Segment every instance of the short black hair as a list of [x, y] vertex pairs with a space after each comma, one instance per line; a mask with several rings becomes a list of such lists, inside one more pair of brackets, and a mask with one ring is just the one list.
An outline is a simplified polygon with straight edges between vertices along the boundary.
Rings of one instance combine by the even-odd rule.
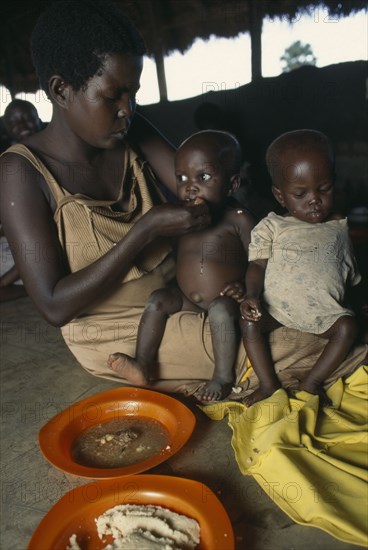
[[242, 157], [242, 153], [240, 145], [236, 137], [230, 132], [219, 130], [203, 130], [193, 134], [182, 143], [179, 148], [186, 145], [201, 139], [204, 138], [210, 141], [218, 150], [219, 159], [225, 166], [230, 175], [238, 174], [240, 172]]
[[270, 144], [266, 152], [266, 162], [269, 173], [273, 181], [273, 185], [275, 185], [275, 180], [281, 165], [283, 155], [289, 151], [298, 150], [298, 151], [307, 150], [311, 148], [316, 148], [326, 153], [327, 156], [331, 163], [331, 170], [334, 171], [334, 156], [332, 146], [328, 137], [322, 132], [312, 129], [300, 129], [283, 133]]
[[103, 65], [106, 55], [117, 53], [129, 53], [133, 55], [142, 56], [147, 52], [143, 39], [131, 20], [110, 0], [60, 0], [54, 2], [39, 18], [33, 30], [31, 42], [32, 59], [42, 88], [49, 97], [49, 79], [54, 75], [60, 75], [76, 92], [84, 87], [89, 79], [102, 70]]
[[38, 112], [36, 107], [30, 102], [26, 100], [23, 100], [19, 98], [15, 98], [8, 104], [4, 112], [4, 120], [6, 121], [9, 116], [16, 110], [19, 109], [28, 111], [33, 113], [35, 117], [38, 117]]

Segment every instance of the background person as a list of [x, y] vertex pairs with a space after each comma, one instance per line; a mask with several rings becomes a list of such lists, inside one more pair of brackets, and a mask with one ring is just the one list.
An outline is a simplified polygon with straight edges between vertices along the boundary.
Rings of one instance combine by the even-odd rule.
[[13, 99], [6, 108], [3, 117], [4, 126], [10, 139], [11, 144], [21, 142], [29, 136], [43, 129], [45, 125], [40, 118], [37, 109], [31, 102], [20, 99]]

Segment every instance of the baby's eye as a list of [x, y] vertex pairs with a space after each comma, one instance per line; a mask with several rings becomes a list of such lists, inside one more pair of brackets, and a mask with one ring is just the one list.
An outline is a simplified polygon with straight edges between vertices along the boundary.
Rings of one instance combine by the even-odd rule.
[[301, 198], [305, 196], [305, 192], [301, 191], [302, 192], [297, 192], [293, 194], [295, 198]]
[[183, 183], [187, 181], [188, 181], [188, 177], [182, 174], [177, 174], [176, 177], [177, 182], [179, 183]]
[[327, 184], [325, 185], [320, 188], [320, 192], [325, 193], [327, 193], [331, 191], [333, 186], [331, 185], [333, 184]]
[[211, 179], [211, 175], [208, 173], [204, 173], [200, 175], [200, 179], [203, 181], [207, 181]]

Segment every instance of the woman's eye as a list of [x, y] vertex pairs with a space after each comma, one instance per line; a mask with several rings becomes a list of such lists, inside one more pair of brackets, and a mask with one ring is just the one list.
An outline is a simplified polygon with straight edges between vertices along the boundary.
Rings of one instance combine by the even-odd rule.
[[211, 179], [211, 175], [207, 173], [203, 173], [202, 175], [201, 173], [200, 179], [203, 181], [207, 181]]

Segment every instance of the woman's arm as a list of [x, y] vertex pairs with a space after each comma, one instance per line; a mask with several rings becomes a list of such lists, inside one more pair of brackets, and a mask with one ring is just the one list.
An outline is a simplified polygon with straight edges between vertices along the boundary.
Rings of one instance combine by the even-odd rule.
[[144, 158], [148, 161], [158, 178], [170, 191], [176, 195], [177, 191], [174, 166], [175, 147], [170, 143], [164, 137], [142, 114], [135, 113], [130, 130], [128, 135], [133, 144], [136, 144], [142, 153]]
[[207, 215], [194, 209], [189, 209], [168, 205], [163, 205], [153, 208], [142, 217], [116, 246], [101, 258], [78, 272], [71, 273], [65, 261], [50, 207], [40, 185], [41, 175], [21, 156], [14, 154], [6, 154], [0, 160], [0, 215], [16, 265], [28, 293], [43, 316], [53, 325], [62, 326], [83, 312], [92, 303], [118, 285], [131, 266], [135, 258], [145, 246], [159, 236], [176, 236], [199, 228], [209, 220]]

